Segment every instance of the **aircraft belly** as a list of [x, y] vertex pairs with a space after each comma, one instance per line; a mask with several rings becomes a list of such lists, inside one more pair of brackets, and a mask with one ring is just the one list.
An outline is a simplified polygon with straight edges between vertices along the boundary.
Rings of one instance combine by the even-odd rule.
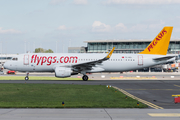
[[24, 65], [21, 69], [21, 66], [18, 70], [17, 68], [17, 71], [22, 72], [54, 72], [54, 70], [52, 66], [47, 66], [49, 67], [45, 66], [41, 66], [31, 65], [26, 65], [25, 67]]
[[[115, 72], [128, 71], [141, 69], [143, 68], [152, 66], [156, 64], [156, 63], [153, 62], [152, 59], [146, 59], [142, 65], [138, 65], [138, 62], [136, 61], [131, 61], [133, 62], [129, 61], [125, 61], [109, 62], [105, 62], [102, 67], [104, 70], [105, 68], [105, 72]], [[157, 64], [159, 64], [158, 62]]]
[[127, 64], [126, 62], [110, 62], [105, 64], [104, 64], [102, 68], [105, 69], [106, 72], [116, 72], [127, 71], [131, 70], [138, 69], [136, 64], [130, 63]]
[[36, 67], [32, 69], [32, 71], [37, 72], [54, 72], [54, 68], [53, 70], [52, 66], [36, 66]]

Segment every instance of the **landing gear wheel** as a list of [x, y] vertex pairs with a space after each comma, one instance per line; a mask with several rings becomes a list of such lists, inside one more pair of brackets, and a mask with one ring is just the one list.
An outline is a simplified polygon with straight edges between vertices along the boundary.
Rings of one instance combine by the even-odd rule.
[[26, 75], [25, 80], [28, 81], [29, 79], [28, 75], [27, 77]]
[[85, 75], [82, 77], [83, 81], [87, 81], [88, 80], [88, 76], [86, 75]]
[[29, 77], [29, 72], [26, 72], [26, 75], [25, 80], [28, 81], [29, 79], [28, 75]]

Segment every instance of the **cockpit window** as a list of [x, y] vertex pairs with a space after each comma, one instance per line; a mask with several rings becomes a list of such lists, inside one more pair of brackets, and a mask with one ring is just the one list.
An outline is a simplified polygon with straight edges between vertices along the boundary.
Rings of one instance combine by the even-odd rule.
[[13, 61], [18, 61], [18, 58], [12, 58]]

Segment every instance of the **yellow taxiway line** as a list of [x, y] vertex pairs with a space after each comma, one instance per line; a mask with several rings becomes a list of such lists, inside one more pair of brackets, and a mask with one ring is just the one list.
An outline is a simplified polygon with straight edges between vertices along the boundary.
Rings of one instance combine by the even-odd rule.
[[163, 109], [163, 108], [154, 104], [139, 98], [129, 93], [124, 90], [114, 86], [111, 86], [114, 88], [118, 90], [124, 94], [132, 98], [137, 100], [142, 103], [147, 105], [155, 109]]
[[180, 117], [180, 113], [149, 113], [147, 114], [153, 117]]
[[175, 85], [173, 86], [180, 87], [180, 85]]

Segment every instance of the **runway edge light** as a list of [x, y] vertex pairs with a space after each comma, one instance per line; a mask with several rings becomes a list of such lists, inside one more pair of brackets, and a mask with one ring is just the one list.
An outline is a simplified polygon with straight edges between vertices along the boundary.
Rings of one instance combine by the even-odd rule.
[[63, 100], [62, 105], [63, 107], [65, 105]]
[[108, 89], [112, 86], [111, 85], [107, 85]]
[[137, 106], [139, 106], [139, 102], [137, 102]]

